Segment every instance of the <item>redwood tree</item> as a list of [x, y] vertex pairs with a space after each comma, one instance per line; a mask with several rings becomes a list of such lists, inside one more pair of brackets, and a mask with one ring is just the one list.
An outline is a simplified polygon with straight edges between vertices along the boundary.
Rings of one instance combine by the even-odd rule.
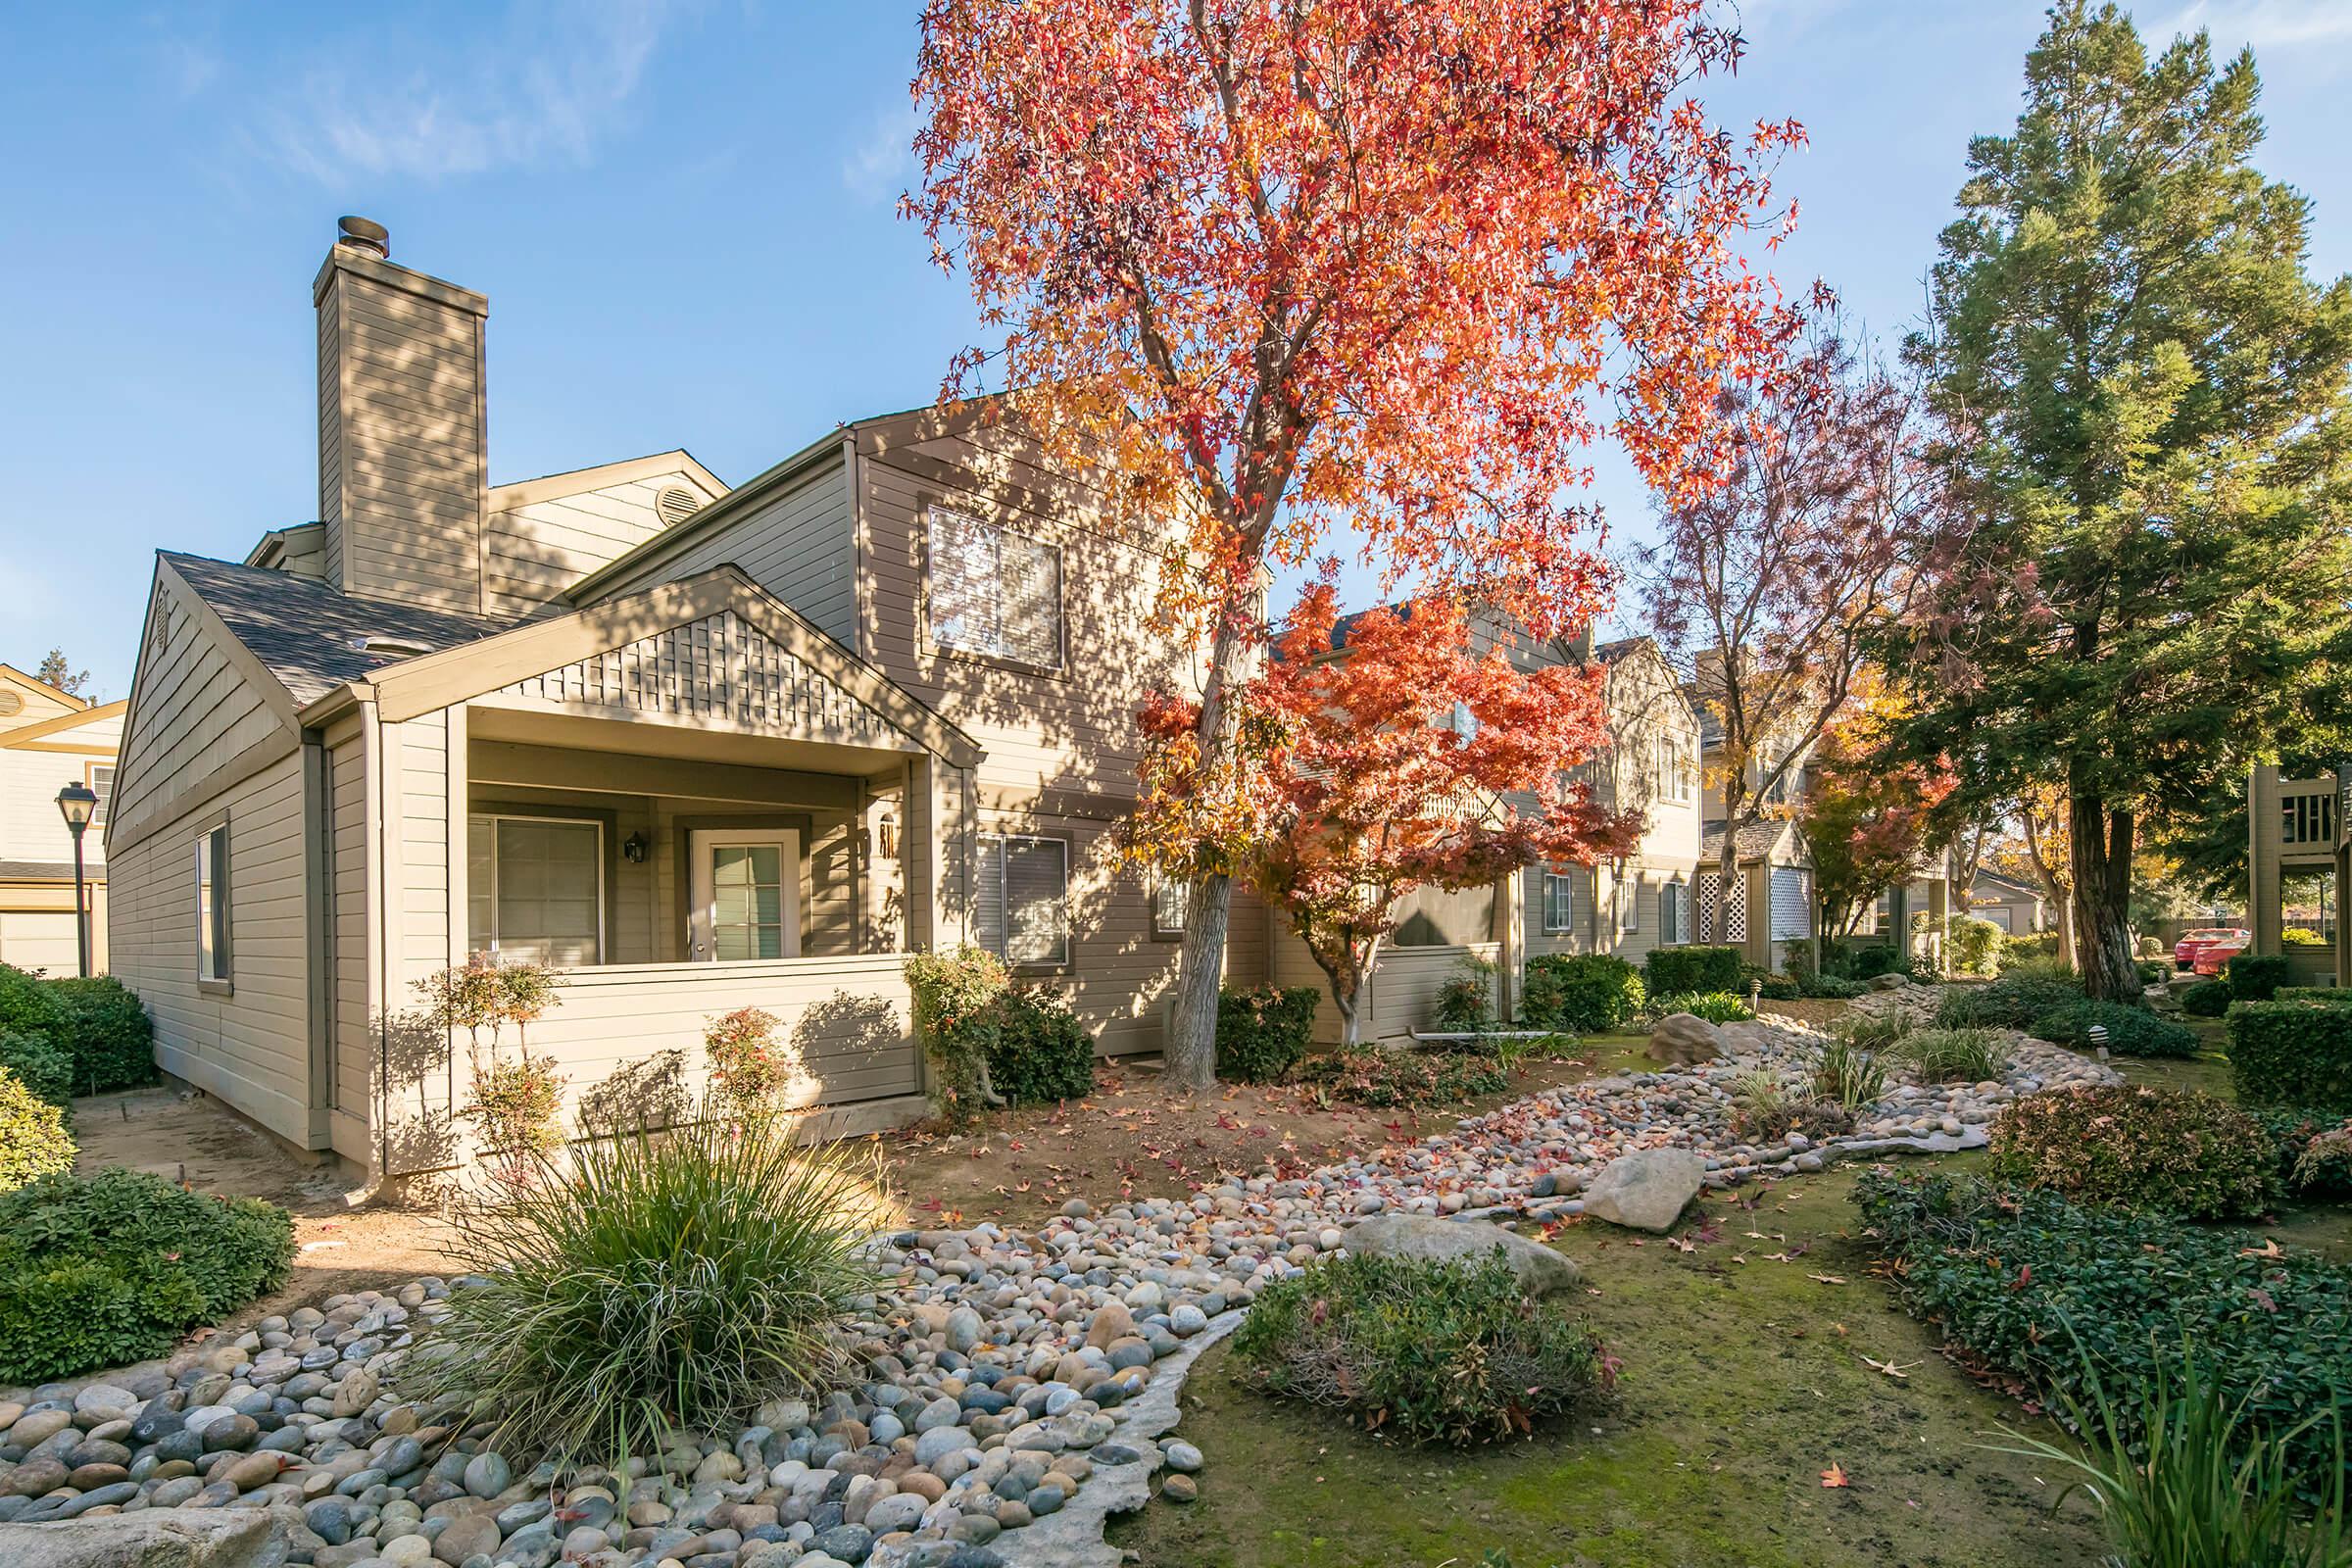
[[[956, 360], [945, 395], [1003, 390], [998, 407], [1054, 455], [1113, 466], [1107, 499], [1182, 538], [1162, 575], [1161, 612], [1174, 649], [1202, 659], [1190, 719], [1202, 807], [1239, 795], [1237, 688], [1250, 680], [1265, 646], [1262, 588], [1271, 567], [1303, 565], [1348, 529], [1384, 582], [1442, 594], [1473, 588], [1542, 638], [1588, 616], [1605, 586], [1590, 510], [1573, 504], [1595, 443], [1614, 438], [1657, 488], [1680, 500], [1719, 468], [1713, 394], [1774, 360], [1787, 327], [1770, 287], [1738, 253], [1743, 234], [1783, 224], [1760, 167], [1801, 134], [1792, 122], [1727, 136], [1690, 94], [1695, 78], [1737, 64], [1740, 40], [1705, 20], [1704, 0], [929, 0], [915, 83], [923, 188], [908, 200], [944, 266], [964, 270], [995, 342]], [[1162, 861], [1193, 882], [1169, 1055], [1178, 1082], [1207, 1083], [1232, 870], [1213, 823]]]
[[[1538, 861], [1592, 861], [1627, 849], [1641, 822], [1605, 809], [1566, 774], [1608, 742], [1601, 671], [1558, 665], [1521, 672], [1499, 646], [1476, 652], [1469, 617], [1457, 600], [1434, 595], [1340, 621], [1329, 576], [1303, 594], [1267, 667], [1241, 694], [1250, 821], [1237, 823], [1231, 862], [1242, 879], [1286, 919], [1327, 976], [1348, 1044], [1359, 1038], [1358, 997], [1403, 897], [1422, 887], [1482, 888]], [[1190, 830], [1193, 769], [1189, 704], [1167, 701], [1156, 707], [1138, 824], [1171, 818]]]

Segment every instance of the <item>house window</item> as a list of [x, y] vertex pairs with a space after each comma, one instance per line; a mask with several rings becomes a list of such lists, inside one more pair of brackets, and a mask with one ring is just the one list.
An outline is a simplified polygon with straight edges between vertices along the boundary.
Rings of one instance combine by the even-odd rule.
[[231, 919], [228, 825], [221, 821], [197, 839], [196, 852], [197, 907], [197, 972], [200, 982], [221, 985], [229, 983]]
[[1660, 913], [1658, 938], [1661, 945], [1676, 945], [1683, 941], [1685, 888], [1680, 883], [1671, 881], [1661, 885], [1659, 895]]
[[1062, 664], [1062, 563], [1059, 548], [1030, 540], [996, 525], [942, 507], [928, 512], [928, 621], [931, 640], [938, 646], [1057, 670]]
[[90, 820], [90, 826], [103, 827], [107, 819], [117, 768], [113, 765], [92, 763], [85, 766], [85, 781], [98, 797]]
[[578, 967], [602, 962], [603, 890], [603, 827], [601, 821], [518, 816], [475, 815], [468, 820], [468, 944], [471, 951], [556, 967]]
[[1544, 928], [1547, 933], [1564, 933], [1573, 930], [1573, 883], [1568, 875], [1548, 872], [1544, 875], [1543, 893]]
[[975, 934], [979, 945], [1014, 965], [1059, 965], [1068, 962], [1067, 883], [1068, 846], [1062, 839], [1020, 835], [983, 835], [978, 840], [975, 900]]
[[1640, 879], [1636, 878], [1630, 881], [1619, 881], [1612, 885], [1619, 909], [1619, 930], [1621, 934], [1634, 934], [1640, 930], [1640, 902], [1642, 889]]
[[1184, 935], [1188, 916], [1191, 883], [1168, 878], [1160, 880], [1153, 889], [1152, 904], [1152, 931], [1155, 939], [1168, 940], [1180, 939]]

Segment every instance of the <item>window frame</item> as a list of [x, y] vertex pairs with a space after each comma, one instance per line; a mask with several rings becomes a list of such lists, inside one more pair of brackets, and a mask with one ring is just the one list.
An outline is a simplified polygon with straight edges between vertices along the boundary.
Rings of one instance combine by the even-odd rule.
[[1683, 929], [1687, 921], [1689, 897], [1687, 885], [1677, 877], [1671, 877], [1659, 884], [1660, 906], [1657, 939], [1657, 945], [1663, 947], [1682, 946], [1688, 941]]
[[[984, 515], [979, 511], [939, 501], [925, 502], [920, 517], [921, 572], [918, 633], [924, 653], [934, 656], [964, 660], [1049, 677], [1065, 678], [1069, 671], [1068, 559], [1062, 543], [1040, 538]], [[1002, 538], [1010, 537], [1050, 553], [1054, 564], [1054, 662], [1045, 665], [1010, 654], [941, 639], [936, 622], [938, 605], [936, 546], [937, 519], [944, 514], [959, 518], [968, 526], [992, 530], [1000, 539], [995, 590], [1001, 612], [1003, 603]]]
[[[1571, 872], [1546, 870], [1543, 874], [1543, 885], [1541, 890], [1543, 928], [1545, 935], [1572, 935], [1575, 930], [1574, 885]], [[1560, 884], [1564, 910], [1555, 918], [1552, 895], [1554, 882]]]
[[[1164, 876], [1155, 879], [1150, 890], [1149, 915], [1152, 940], [1160, 942], [1181, 941], [1185, 934], [1186, 921], [1189, 916], [1189, 901], [1193, 884], [1182, 879]], [[1169, 925], [1162, 920], [1161, 898], [1171, 892], [1179, 893], [1179, 903], [1174, 923]]]
[[469, 810], [466, 814], [467, 831], [475, 821], [488, 821], [492, 828], [489, 863], [493, 874], [487, 893], [491, 927], [488, 948], [477, 948], [471, 922], [471, 909], [473, 871], [468, 855], [467, 877], [466, 951], [499, 955], [497, 871], [499, 858], [497, 824], [509, 820], [544, 825], [593, 826], [597, 832], [595, 862], [597, 877], [597, 902], [595, 923], [595, 958], [587, 965], [546, 965], [557, 970], [605, 966], [610, 909], [610, 891], [607, 858], [609, 852], [608, 822], [601, 816], [509, 810]]
[[196, 901], [197, 929], [195, 951], [196, 979], [200, 994], [226, 995], [233, 993], [233, 861], [228, 817], [222, 816], [212, 819], [195, 840]]
[[[91, 761], [84, 763], [84, 785], [99, 797], [88, 825], [94, 828], [104, 828], [111, 808], [111, 799], [114, 792], [115, 780], [119, 775], [119, 762], [110, 760], [105, 762]], [[101, 788], [96, 780], [101, 771], [109, 776], [105, 787]]]
[[[1072, 845], [1068, 837], [1054, 834], [999, 831], [974, 833], [975, 858], [972, 905], [975, 945], [994, 954], [1013, 971], [1027, 974], [1060, 972], [1069, 969], [1074, 962], [1075, 945], [1070, 906], [1071, 891]], [[1008, 859], [1001, 847], [1013, 842], [1054, 845], [1059, 853], [1061, 872], [1057, 926], [1058, 956], [1049, 959], [1013, 959], [1006, 951], [1011, 939], [1011, 908], [1006, 882]], [[998, 906], [1003, 913], [1003, 927], [999, 945], [992, 948], [978, 927], [979, 906], [977, 881], [986, 858], [985, 846], [997, 843]]]

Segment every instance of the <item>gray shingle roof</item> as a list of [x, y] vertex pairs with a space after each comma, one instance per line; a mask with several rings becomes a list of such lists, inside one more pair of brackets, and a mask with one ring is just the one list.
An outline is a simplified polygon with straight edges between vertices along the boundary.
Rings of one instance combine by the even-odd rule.
[[[70, 881], [74, 874], [72, 860], [50, 861], [0, 859], [0, 882], [21, 881]], [[84, 881], [102, 885], [106, 880], [103, 860], [85, 861]]]
[[165, 551], [162, 556], [301, 706], [347, 682], [366, 679], [376, 670], [417, 654], [370, 653], [360, 645], [365, 638], [391, 638], [431, 653], [506, 630], [509, 623], [447, 611], [348, 597], [322, 580]]
[[[1788, 829], [1788, 823], [1774, 821], [1747, 825], [1739, 830], [1737, 855], [1740, 862], [1764, 858], [1776, 849]], [[1724, 830], [1720, 822], [1709, 826], [1702, 843], [1700, 858], [1701, 863], [1711, 863], [1719, 859], [1724, 840]]]

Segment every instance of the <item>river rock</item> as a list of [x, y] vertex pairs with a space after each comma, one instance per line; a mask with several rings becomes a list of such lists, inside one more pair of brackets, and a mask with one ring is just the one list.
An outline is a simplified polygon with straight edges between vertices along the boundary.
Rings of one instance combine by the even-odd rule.
[[1638, 1151], [1618, 1157], [1601, 1170], [1585, 1195], [1585, 1214], [1632, 1228], [1660, 1233], [1668, 1231], [1700, 1188], [1706, 1169], [1705, 1159], [1690, 1150], [1661, 1148]]
[[1530, 1295], [1542, 1296], [1571, 1288], [1579, 1282], [1579, 1272], [1573, 1261], [1551, 1249], [1484, 1221], [1446, 1219], [1392, 1212], [1362, 1220], [1345, 1235], [1348, 1250], [1365, 1255], [1408, 1257], [1450, 1262], [1481, 1259], [1499, 1250]]
[[1707, 1020], [1687, 1012], [1677, 1012], [1662, 1018], [1653, 1029], [1645, 1054], [1652, 1060], [1680, 1066], [1718, 1059], [1724, 1054], [1717, 1028]]

